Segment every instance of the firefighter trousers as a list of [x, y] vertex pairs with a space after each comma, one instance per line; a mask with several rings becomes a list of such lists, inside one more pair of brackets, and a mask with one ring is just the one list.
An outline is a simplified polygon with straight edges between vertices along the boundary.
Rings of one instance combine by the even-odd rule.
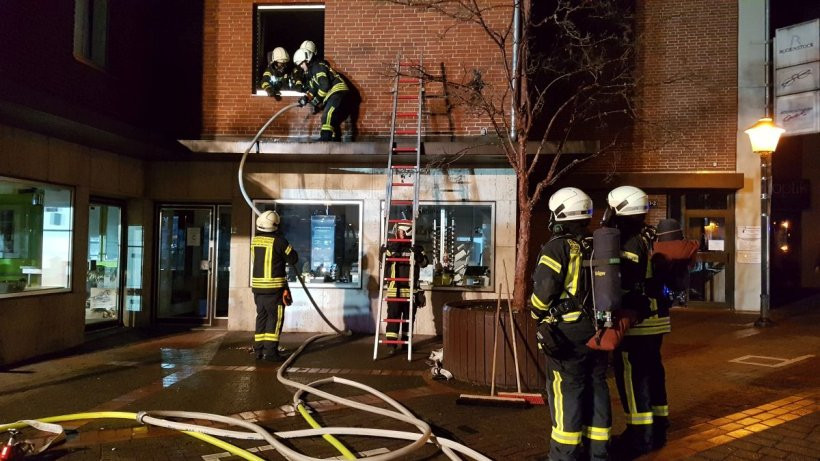
[[320, 141], [331, 141], [340, 142], [342, 138], [341, 127], [342, 122], [348, 117], [350, 109], [347, 103], [347, 91], [338, 91], [326, 99], [322, 116], [322, 123], [320, 133]]
[[285, 307], [283, 301], [284, 287], [272, 293], [260, 294], [254, 294], [257, 311], [254, 341], [254, 351], [257, 356], [264, 355], [268, 355], [272, 356], [277, 354], [279, 339], [283, 324]]
[[644, 453], [663, 445], [666, 440], [666, 433], [668, 426], [668, 405], [665, 381], [665, 373], [661, 356], [662, 334], [626, 336], [619, 347], [614, 353], [614, 366], [617, 387], [626, 417], [627, 429], [624, 435], [624, 441], [635, 453]]
[[[400, 339], [407, 341], [409, 329], [413, 327], [409, 323], [409, 302], [388, 302], [387, 316], [391, 319], [395, 319], [402, 318], [408, 321], [408, 323], [404, 324], [391, 322], [387, 324], [385, 337], [388, 339]], [[414, 302], [413, 317], [414, 321], [417, 308]], [[401, 330], [401, 338], [399, 338], [399, 332], [400, 326], [402, 326]]]
[[557, 461], [586, 459], [601, 460], [608, 459], [608, 448], [611, 426], [611, 411], [609, 391], [606, 381], [606, 374], [608, 359], [607, 352], [591, 350], [584, 344], [595, 333], [589, 320], [582, 316], [576, 323], [558, 323], [559, 331], [573, 344], [572, 349], [558, 357], [547, 356], [547, 370], [548, 378], [547, 389], [552, 425], [549, 459]]

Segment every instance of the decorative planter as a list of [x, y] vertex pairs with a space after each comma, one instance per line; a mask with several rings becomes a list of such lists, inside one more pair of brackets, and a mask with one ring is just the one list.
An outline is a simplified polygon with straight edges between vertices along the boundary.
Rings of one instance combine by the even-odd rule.
[[[453, 374], [455, 379], [481, 385], [491, 385], [492, 375], [494, 323], [496, 304], [496, 300], [469, 300], [445, 303], [443, 310], [444, 367]], [[513, 313], [518, 361], [522, 392], [539, 392], [546, 388], [545, 356], [539, 351], [535, 342], [535, 322], [526, 310]], [[499, 321], [497, 353], [495, 372], [495, 386], [504, 389], [516, 389], [515, 365], [509, 315], [506, 309], [506, 302], [502, 301], [502, 308]]]

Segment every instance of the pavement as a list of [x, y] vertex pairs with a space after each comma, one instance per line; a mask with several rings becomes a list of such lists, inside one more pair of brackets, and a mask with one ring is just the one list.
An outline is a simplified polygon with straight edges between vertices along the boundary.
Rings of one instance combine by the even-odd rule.
[[[673, 331], [664, 341], [663, 352], [668, 382], [671, 426], [667, 445], [643, 460], [820, 460], [820, 358], [820, 296], [772, 311], [776, 326], [759, 330], [752, 325], [757, 315], [711, 310], [676, 309], [673, 313]], [[293, 407], [293, 392], [275, 379], [279, 364], [256, 361], [250, 351], [252, 333], [209, 329], [140, 331], [120, 329], [103, 333], [76, 350], [0, 370], [0, 423], [82, 412], [164, 410], [194, 411], [230, 416], [257, 423], [273, 433], [310, 427]], [[435, 435], [457, 441], [495, 460], [525, 460], [546, 459], [550, 427], [548, 408], [539, 404], [528, 409], [457, 405], [459, 393], [488, 394], [490, 389], [458, 382], [433, 380], [426, 358], [443, 343], [440, 337], [417, 337], [411, 362], [403, 355], [373, 359], [373, 336], [327, 337], [311, 343], [284, 372], [288, 378], [305, 383], [332, 376], [350, 379], [379, 389], [431, 425]], [[224, 449], [176, 431], [122, 419], [93, 419], [64, 423], [68, 438], [39, 456], [41, 460], [239, 460]], [[390, 418], [353, 409], [316, 396], [306, 396], [314, 417], [321, 426], [359, 427], [411, 431], [415, 428]], [[403, 448], [409, 442], [356, 435], [337, 437], [347, 448], [363, 457]], [[284, 440], [289, 447], [314, 458], [337, 458], [341, 454], [323, 439], [317, 437]], [[264, 441], [225, 439], [263, 459], [284, 458]], [[355, 401], [382, 406], [373, 396], [353, 387], [331, 384], [320, 388]], [[448, 458], [439, 450], [430, 444], [401, 459], [436, 460]], [[624, 419], [612, 380], [614, 435], [624, 430]], [[311, 335], [285, 332], [283, 344], [294, 350]], [[32, 429], [26, 429], [23, 437], [36, 437]]]

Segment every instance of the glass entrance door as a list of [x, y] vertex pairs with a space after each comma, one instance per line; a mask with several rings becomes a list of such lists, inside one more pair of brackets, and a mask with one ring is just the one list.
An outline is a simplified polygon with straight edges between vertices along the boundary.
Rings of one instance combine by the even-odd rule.
[[163, 206], [159, 211], [158, 279], [157, 284], [157, 316], [160, 321], [212, 325], [226, 325], [228, 313], [227, 302], [228, 278], [230, 255], [230, 207], [218, 206]]
[[734, 278], [733, 263], [731, 257], [734, 251], [734, 232], [732, 219], [726, 216], [726, 212], [710, 210], [688, 210], [685, 216], [687, 238], [699, 240], [700, 244], [696, 262], [690, 273], [689, 305], [694, 306], [731, 308], [733, 304], [733, 282]]
[[91, 202], [89, 209], [88, 262], [85, 319], [86, 328], [90, 329], [118, 324], [121, 318], [122, 298], [121, 282], [122, 266], [121, 262], [122, 244], [122, 207], [117, 205]]

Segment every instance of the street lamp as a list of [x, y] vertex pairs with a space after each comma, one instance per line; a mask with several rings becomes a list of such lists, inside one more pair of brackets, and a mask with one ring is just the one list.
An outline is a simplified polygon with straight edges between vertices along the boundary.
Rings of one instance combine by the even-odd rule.
[[761, 275], [760, 316], [753, 325], [757, 327], [773, 326], [773, 322], [770, 318], [770, 288], [769, 245], [771, 233], [771, 200], [772, 190], [771, 155], [776, 149], [780, 136], [786, 131], [782, 128], [776, 126], [771, 118], [762, 118], [744, 132], [749, 136], [753, 151], [761, 156]]

